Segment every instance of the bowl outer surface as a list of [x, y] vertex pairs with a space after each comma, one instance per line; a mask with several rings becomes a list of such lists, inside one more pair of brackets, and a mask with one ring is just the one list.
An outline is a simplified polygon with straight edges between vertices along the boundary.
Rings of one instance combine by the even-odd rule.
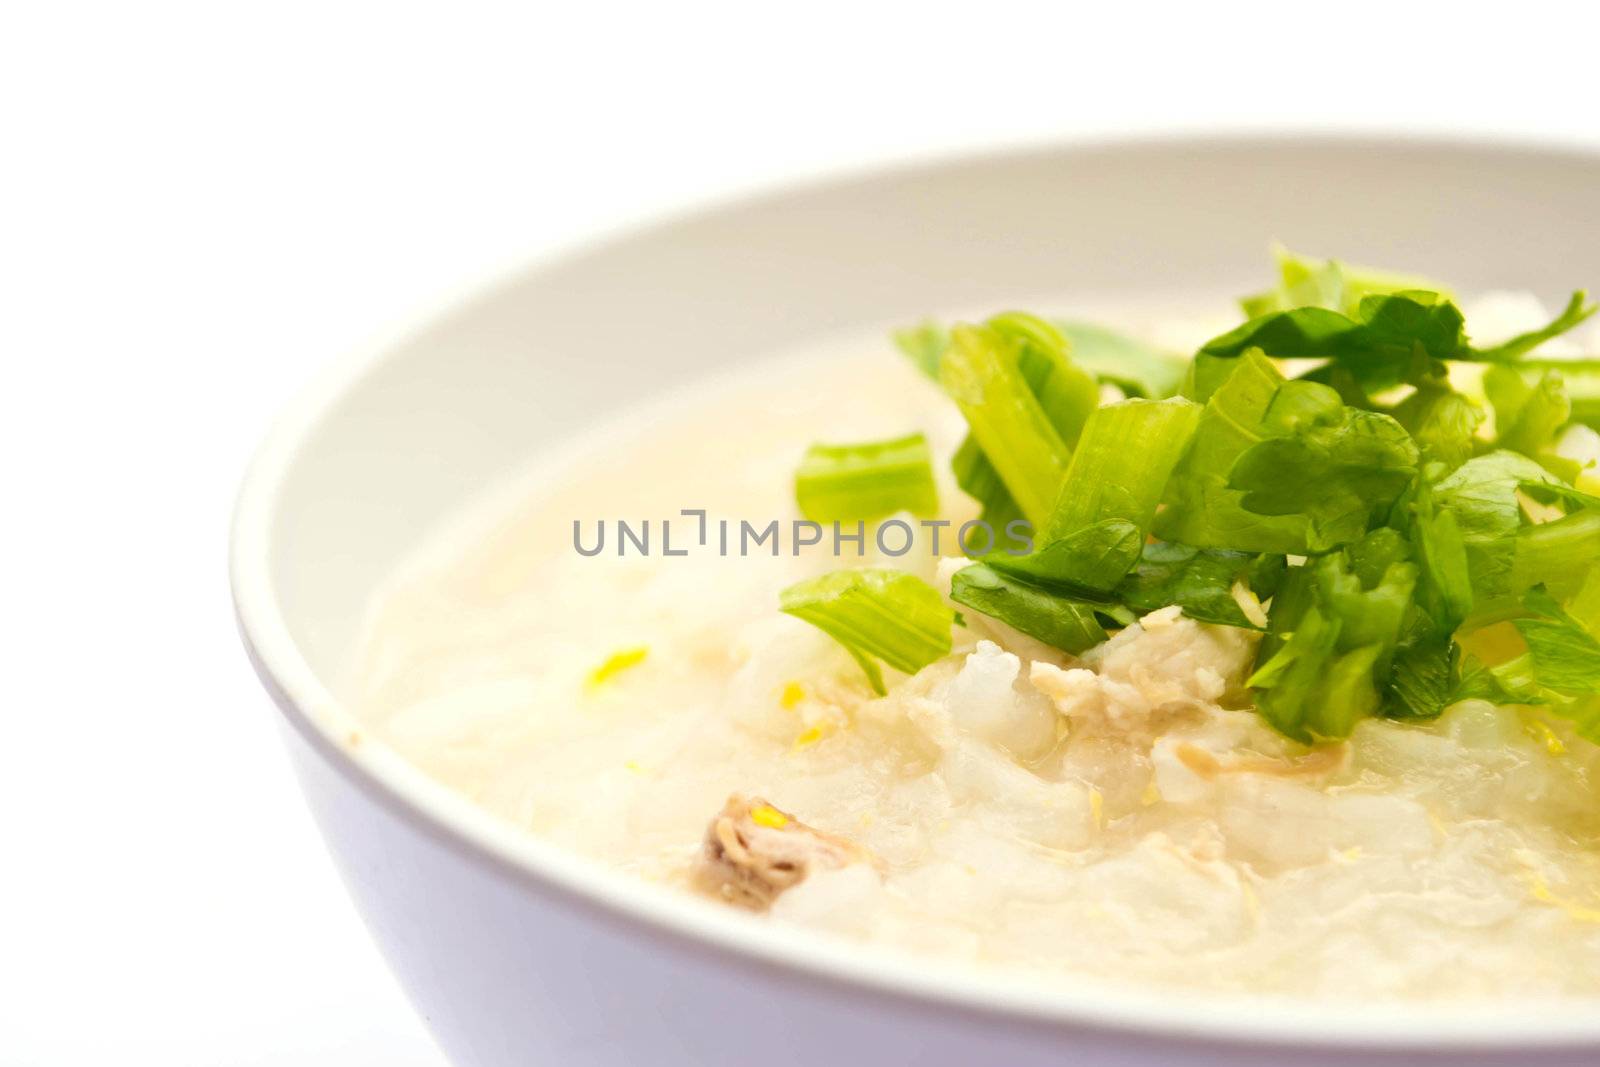
[[912, 965], [744, 920], [593, 868], [489, 819], [362, 734], [335, 694], [370, 594], [431, 529], [610, 412], [804, 338], [960, 307], [998, 305], [1037, 291], [1104, 297], [1258, 286], [1268, 242], [1450, 278], [1459, 288], [1526, 287], [1552, 298], [1575, 281], [1600, 277], [1600, 244], [1589, 223], [1600, 163], [1586, 155], [1488, 146], [1329, 139], [1263, 139], [1095, 145], [933, 165], [823, 184], [715, 209], [517, 272], [450, 305], [331, 375], [290, 412], [262, 450], [242, 493], [234, 531], [232, 576], [241, 627], [255, 664], [286, 717], [293, 760], [334, 855], [378, 942], [449, 1056], [464, 1067], [552, 1062], [697, 1064], [850, 1062], [1175, 1064], [1285, 1062], [1311, 1064], [1407, 1062], [1594, 1063], [1600, 1044], [1598, 1013], [1538, 1005], [1374, 1010], [1130, 993], [1082, 985], [1051, 993], [934, 964]]

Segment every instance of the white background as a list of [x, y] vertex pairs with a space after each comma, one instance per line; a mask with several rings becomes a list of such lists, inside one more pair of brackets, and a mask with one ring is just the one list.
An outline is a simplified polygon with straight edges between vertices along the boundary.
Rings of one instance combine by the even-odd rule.
[[271, 711], [236, 647], [223, 562], [230, 500], [246, 458], [276, 408], [322, 363], [462, 281], [590, 233], [736, 190], [874, 162], [1055, 138], [1247, 127], [1468, 132], [1600, 144], [1595, 29], [1575, 4], [1497, 4], [1491, 21], [1460, 4], [1260, 4], [1125, 4], [1118, 15], [1054, 5], [676, 4], [485, 8], [468, 4], [34, 4], [0, 4], [0, 575], [0, 1064], [436, 1066], [442, 1062], [381, 965], [335, 879], [279, 755]]

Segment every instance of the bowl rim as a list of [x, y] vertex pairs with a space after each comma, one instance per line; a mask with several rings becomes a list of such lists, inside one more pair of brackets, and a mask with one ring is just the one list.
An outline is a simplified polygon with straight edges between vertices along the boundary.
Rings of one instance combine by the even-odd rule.
[[947, 170], [1107, 153], [1256, 153], [1313, 149], [1355, 152], [1392, 150], [1524, 159], [1529, 162], [1600, 167], [1600, 150], [1581, 144], [1499, 137], [1287, 132], [1228, 132], [1077, 139], [1001, 149], [945, 153], [901, 162], [841, 169], [710, 201], [569, 241], [455, 289], [375, 340], [326, 366], [280, 413], [251, 461], [238, 494], [230, 532], [229, 576], [236, 620], [248, 657], [288, 723], [339, 774], [397, 817], [471, 861], [586, 911], [595, 918], [734, 966], [772, 970], [844, 991], [1006, 1022], [1047, 1027], [1114, 1031], [1151, 1039], [1200, 1039], [1220, 1045], [1456, 1050], [1539, 1049], [1600, 1046], [1600, 1018], [1587, 998], [1526, 998], [1493, 1002], [1329, 1003], [1283, 996], [1192, 993], [1160, 987], [1102, 986], [1089, 976], [1031, 984], [1025, 974], [993, 971], [857, 944], [754, 919], [603, 867], [502, 821], [433, 779], [367, 732], [302, 655], [274, 594], [270, 570], [273, 519], [284, 480], [305, 442], [345, 395], [402, 343], [446, 318], [540, 274], [560, 271], [570, 259], [715, 218], [727, 210], [780, 210], [790, 198]]

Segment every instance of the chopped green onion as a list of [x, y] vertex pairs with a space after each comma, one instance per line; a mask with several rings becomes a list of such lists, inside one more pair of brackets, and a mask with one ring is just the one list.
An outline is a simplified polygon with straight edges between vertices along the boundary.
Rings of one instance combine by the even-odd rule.
[[884, 441], [840, 445], [814, 444], [807, 452], [796, 475], [796, 498], [802, 515], [815, 522], [870, 520], [904, 510], [923, 517], [937, 513], [938, 503], [927, 442], [921, 433]]
[[951, 626], [958, 618], [935, 589], [913, 575], [890, 569], [839, 570], [792, 585], [780, 593], [780, 610], [812, 624], [840, 643], [864, 670], [875, 694], [887, 693], [878, 661], [895, 669], [911, 674], [951, 652]]

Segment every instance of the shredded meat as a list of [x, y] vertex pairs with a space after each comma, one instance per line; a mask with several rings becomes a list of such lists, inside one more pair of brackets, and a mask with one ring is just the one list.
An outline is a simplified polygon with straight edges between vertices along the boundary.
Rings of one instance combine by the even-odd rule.
[[868, 859], [864, 851], [849, 841], [815, 830], [760, 798], [747, 798], [735, 793], [708, 826], [704, 846], [693, 871], [693, 881], [698, 889], [736, 906], [756, 911], [765, 910], [781, 893], [804, 880], [812, 870], [835, 870]]

